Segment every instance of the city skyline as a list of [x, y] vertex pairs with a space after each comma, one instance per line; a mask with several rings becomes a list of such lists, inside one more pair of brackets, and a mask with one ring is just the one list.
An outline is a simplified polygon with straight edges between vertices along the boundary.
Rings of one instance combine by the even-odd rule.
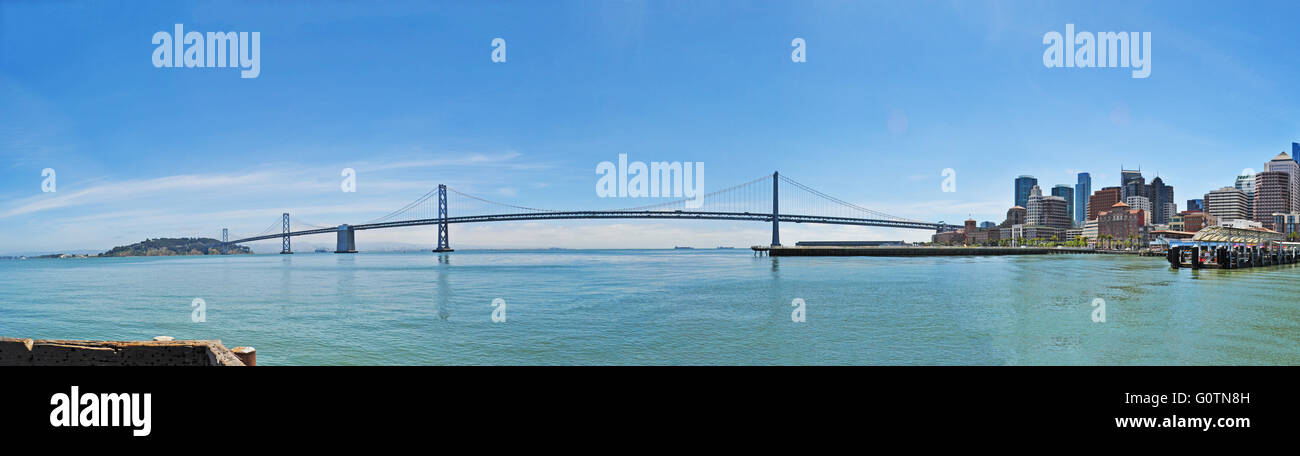
[[[1023, 5], [1014, 9], [960, 4], [926, 5], [816, 3], [780, 6], [753, 20], [725, 6], [563, 3], [554, 7], [523, 5], [505, 11], [491, 7], [408, 4], [359, 7], [345, 4], [305, 11], [292, 5], [258, 5], [240, 10], [158, 3], [126, 13], [105, 5], [4, 4], [0, 34], [0, 186], [0, 254], [99, 250], [157, 237], [218, 236], [221, 228], [255, 233], [286, 211], [318, 224], [353, 223], [389, 212], [441, 183], [523, 206], [556, 208], [623, 207], [644, 201], [596, 198], [594, 167], [625, 152], [633, 160], [706, 162], [706, 192], [779, 171], [863, 207], [927, 221], [1000, 220], [1007, 209], [1005, 182], [1021, 174], [1037, 175], [1042, 189], [1076, 184], [1078, 172], [1091, 172], [1093, 192], [1117, 182], [1116, 167], [1137, 166], [1179, 188], [1180, 201], [1222, 187], [1241, 169], [1257, 168], [1300, 136], [1300, 90], [1289, 83], [1294, 64], [1273, 58], [1300, 50], [1295, 42], [1260, 38], [1286, 35], [1291, 25], [1284, 16], [1215, 6], [1101, 3], [1130, 11], [1122, 18], [1106, 17], [1093, 5]], [[456, 228], [462, 247], [668, 247], [686, 242], [707, 245], [759, 243], [769, 235], [762, 224], [701, 224], [671, 222], [553, 222]], [[1043, 67], [1041, 37], [1071, 22], [1087, 30], [1150, 30], [1153, 55], [1150, 78], [1134, 79], [1125, 73]], [[150, 37], [177, 24], [199, 31], [261, 32], [260, 76], [244, 80], [235, 72], [153, 67]], [[931, 233], [893, 229], [791, 226], [782, 235], [794, 240], [864, 239], [925, 240]], [[367, 245], [431, 246], [437, 233], [412, 230], [368, 237]], [[341, 169], [357, 172], [357, 193], [338, 192]], [[807, 62], [791, 62], [792, 38], [807, 40]], [[491, 63], [492, 39], [508, 42], [508, 61]], [[45, 168], [57, 171], [57, 192], [41, 193]], [[547, 23], [597, 24], [556, 33]], [[955, 170], [955, 192], [944, 191], [945, 169]], [[1234, 25], [1219, 23], [1223, 14], [1246, 15]], [[956, 41], [930, 32], [937, 29], [968, 38]], [[1201, 36], [1213, 26], [1215, 40]]]

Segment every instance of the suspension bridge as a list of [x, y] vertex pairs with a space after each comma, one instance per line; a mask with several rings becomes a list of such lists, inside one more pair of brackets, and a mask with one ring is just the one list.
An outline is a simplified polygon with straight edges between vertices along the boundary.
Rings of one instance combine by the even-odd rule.
[[[552, 210], [527, 207], [493, 201], [441, 185], [402, 207], [380, 217], [359, 224], [317, 225], [305, 222], [286, 213], [260, 233], [231, 240], [228, 229], [222, 228], [222, 247], [262, 240], [281, 238], [283, 255], [291, 253], [291, 237], [334, 233], [337, 237], [336, 253], [356, 253], [355, 231], [429, 225], [438, 226], [438, 243], [433, 252], [451, 252], [449, 226], [454, 224], [517, 221], [574, 219], [666, 219], [755, 221], [772, 223], [772, 246], [780, 246], [779, 222], [867, 226], [943, 231], [963, 228], [941, 222], [927, 222], [895, 216], [856, 205], [826, 194], [775, 172], [770, 175], [712, 192], [696, 198], [684, 198], [651, 205], [613, 210]], [[306, 229], [292, 230], [294, 224]]]

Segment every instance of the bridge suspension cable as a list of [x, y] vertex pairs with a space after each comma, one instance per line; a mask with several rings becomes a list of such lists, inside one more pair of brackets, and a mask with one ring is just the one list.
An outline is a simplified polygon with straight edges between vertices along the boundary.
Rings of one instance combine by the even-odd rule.
[[[810, 214], [816, 213], [821, 216], [831, 211], [833, 205], [870, 215], [873, 218], [906, 222], [927, 223], [922, 221], [893, 215], [879, 211], [869, 209], [850, 203], [807, 186], [784, 175], [779, 175], [780, 180], [810, 194], [814, 198], [805, 198], [796, 206], [802, 209], [810, 209], [805, 206], [814, 206], [819, 210], [810, 210], [805, 213]], [[797, 192], [792, 199], [799, 200]], [[783, 195], [790, 195], [792, 192], [786, 191]], [[832, 204], [821, 204], [825, 202]]]
[[296, 216], [291, 216], [291, 220], [296, 227], [307, 227], [311, 228], [322, 229], [332, 228], [338, 225], [322, 225], [311, 223], [307, 221], [301, 219]]
[[[692, 210], [709, 211], [754, 212], [759, 213], [770, 212], [770, 184], [772, 176], [766, 175], [755, 179], [692, 198], [683, 198], [671, 201], [627, 208], [618, 210], [627, 211], [647, 211], [688, 209]], [[697, 199], [702, 206], [689, 209], [686, 204]], [[763, 201], [767, 202], [767, 211], [762, 209]]]
[[267, 227], [267, 228], [256, 234], [251, 235], [247, 236], [239, 236], [231, 235], [230, 238], [235, 239], [255, 237], [266, 235], [271, 233], [280, 226], [282, 220], [277, 220]]
[[480, 202], [527, 211], [532, 212], [557, 212], [552, 210], [520, 206], [504, 203], [494, 201], [459, 191], [449, 187], [446, 189], [453, 194], [469, 198]]

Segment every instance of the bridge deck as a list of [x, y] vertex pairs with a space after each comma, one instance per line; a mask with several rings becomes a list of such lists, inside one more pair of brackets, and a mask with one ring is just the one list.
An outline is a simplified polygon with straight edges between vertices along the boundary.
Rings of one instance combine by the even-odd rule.
[[[689, 211], [568, 211], [503, 214], [408, 220], [368, 224], [350, 225], [353, 230], [363, 230], [426, 225], [511, 221], [577, 219], [670, 219], [727, 220], [772, 222], [772, 215], [764, 213], [737, 212]], [[777, 214], [778, 222], [826, 224], [885, 227], [938, 231], [961, 228], [960, 226], [916, 221], [838, 217], [792, 214]], [[338, 228], [321, 228], [257, 236], [233, 240], [231, 244], [295, 236], [335, 233]]]

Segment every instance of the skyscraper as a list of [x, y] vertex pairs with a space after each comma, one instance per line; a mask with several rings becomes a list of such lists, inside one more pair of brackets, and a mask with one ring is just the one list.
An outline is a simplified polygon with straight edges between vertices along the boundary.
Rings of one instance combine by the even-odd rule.
[[1070, 222], [1067, 227], [1072, 226], [1075, 219], [1075, 205], [1074, 190], [1071, 186], [1063, 184], [1059, 184], [1054, 186], [1051, 192], [1052, 196], [1057, 196], [1063, 198], [1066, 203], [1066, 210], [1067, 218]]
[[1028, 201], [1031, 189], [1038, 184], [1037, 180], [1034, 176], [1026, 175], [1022, 175], [1015, 179], [1015, 192], [1014, 196], [1015, 200], [1014, 205], [1028, 208]]
[[[1242, 174], [1237, 177], [1234, 186], [1237, 189], [1243, 192], [1245, 196], [1245, 209], [1248, 219], [1254, 216], [1253, 208], [1255, 192], [1255, 174], [1252, 172]], [[1207, 205], [1210, 203], [1207, 199]]]
[[1158, 176], [1153, 179], [1148, 187], [1145, 195], [1149, 200], [1151, 205], [1151, 209], [1148, 213], [1148, 219], [1150, 224], [1168, 224], [1168, 218], [1167, 205], [1174, 202], [1174, 188], [1165, 184], [1161, 178]]
[[1039, 185], [1032, 185], [1026, 206], [1027, 212], [1027, 219], [1026, 223], [1029, 225], [1041, 225], [1041, 220], [1044, 220], [1042, 209], [1042, 193]]
[[[1296, 198], [1296, 195], [1300, 195], [1300, 163], [1298, 163], [1284, 152], [1282, 152], [1267, 163], [1266, 168], [1267, 171], [1275, 171], [1287, 173], [1289, 177], [1288, 181], [1289, 185], [1287, 206], [1283, 213], [1292, 212], [1300, 212], [1300, 198]], [[1270, 220], [1271, 224], [1271, 213], [1269, 213]]]
[[1088, 200], [1091, 194], [1091, 178], [1089, 173], [1084, 172], [1077, 175], [1077, 183], [1075, 187], [1075, 195], [1074, 218], [1079, 226], [1083, 225], [1087, 218], [1088, 210]]
[[1204, 199], [1188, 199], [1186, 209], [1188, 211], [1204, 211]]
[[1139, 170], [1125, 170], [1121, 168], [1121, 200], [1125, 199], [1131, 196], [1147, 196], [1145, 179]]
[[1273, 213], [1288, 213], [1293, 197], [1291, 191], [1293, 187], [1290, 174], [1284, 171], [1264, 171], [1256, 174], [1254, 212], [1253, 220], [1262, 224], [1266, 228], [1272, 229], [1274, 221]]

